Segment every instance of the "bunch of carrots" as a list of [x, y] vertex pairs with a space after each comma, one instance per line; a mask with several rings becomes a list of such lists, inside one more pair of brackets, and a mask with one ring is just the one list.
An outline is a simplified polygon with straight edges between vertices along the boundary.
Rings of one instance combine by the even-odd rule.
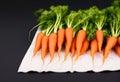
[[103, 62], [105, 61], [109, 54], [112, 49], [120, 56], [120, 11], [120, 6], [119, 8], [120, 1], [116, 0], [115, 0], [112, 5], [108, 7], [101, 10], [95, 6], [92, 7], [88, 9], [84, 10], [73, 11], [69, 11], [68, 6], [60, 6], [62, 5], [56, 6], [51, 6], [49, 10], [39, 9], [39, 10], [35, 12], [35, 14], [38, 18], [38, 24], [33, 28], [38, 28], [40, 31], [37, 36], [35, 46], [33, 52], [34, 53], [33, 58], [37, 53], [39, 50], [41, 54], [41, 58], [43, 63], [47, 53], [51, 54], [50, 55], [50, 64], [54, 58], [54, 53], [57, 52], [58, 52], [58, 56], [60, 59], [60, 53], [63, 47], [64, 50], [65, 48], [64, 60], [64, 62], [71, 51], [71, 54], [72, 60], [74, 56], [75, 57], [75, 61], [77, 61], [79, 57], [89, 50], [90, 50], [90, 54], [92, 58], [93, 62], [94, 60], [94, 56], [96, 52], [102, 53], [103, 51]]

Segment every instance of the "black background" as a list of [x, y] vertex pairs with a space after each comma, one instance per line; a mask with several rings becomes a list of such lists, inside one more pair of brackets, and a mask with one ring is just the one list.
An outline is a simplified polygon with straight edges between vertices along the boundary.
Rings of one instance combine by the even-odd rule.
[[[22, 59], [24, 56], [31, 42], [29, 42], [28, 37], [29, 30], [35, 25], [37, 24], [36, 19], [33, 14], [34, 11], [40, 8], [44, 8], [47, 9], [52, 5], [58, 5], [60, 4], [69, 5], [70, 9], [74, 9], [75, 10], [80, 9], [78, 8], [84, 9], [88, 8], [93, 5], [97, 5], [99, 8], [103, 8], [109, 6], [113, 0], [2, 0], [4, 1], [0, 1], [0, 82], [11, 82], [9, 81], [16, 82], [41, 82], [41, 81], [45, 82], [49, 81], [50, 82], [56, 81], [63, 82], [71, 82], [75, 81], [82, 82], [80, 81], [94, 82], [98, 81], [99, 82], [113, 82], [113, 81], [117, 82], [119, 81], [120, 82], [120, 71], [114, 72], [109, 72], [95, 73], [91, 72], [83, 73], [72, 73], [74, 74], [68, 73], [26, 73], [28, 74], [21, 73], [17, 73], [17, 71]], [[32, 39], [36, 30], [35, 29], [32, 33], [31, 39]]]

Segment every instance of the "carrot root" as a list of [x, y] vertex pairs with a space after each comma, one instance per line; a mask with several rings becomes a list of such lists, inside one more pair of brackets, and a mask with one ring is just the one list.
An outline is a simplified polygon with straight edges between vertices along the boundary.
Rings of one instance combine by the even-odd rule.
[[101, 51], [101, 50], [103, 42], [104, 36], [104, 32], [101, 30], [97, 30], [96, 33], [96, 37], [98, 44], [98, 49], [100, 53]]
[[98, 44], [96, 39], [94, 39], [91, 41], [90, 48], [90, 53], [92, 58], [92, 62], [94, 62], [94, 56], [98, 49]]
[[114, 37], [110, 37], [105, 47], [103, 59], [103, 63], [104, 63], [108, 56], [111, 49], [115, 46], [117, 42], [117, 38], [113, 36]]
[[61, 29], [58, 30], [58, 56], [60, 60], [60, 54], [62, 47], [62, 45], [64, 41], [65, 34], [65, 30], [61, 28]]
[[41, 32], [39, 33], [38, 34], [36, 40], [35, 47], [33, 52], [33, 56], [35, 56], [37, 52], [38, 52], [41, 47], [42, 39], [44, 35], [45, 34]]
[[82, 30], [79, 30], [79, 31], [76, 38], [76, 53], [77, 55], [75, 61], [77, 61], [77, 59], [78, 59], [80, 55], [80, 51], [82, 47], [82, 45], [84, 41], [86, 38], [86, 31]]
[[64, 61], [66, 60], [70, 50], [72, 44], [73, 36], [73, 29], [71, 28], [67, 28], [65, 31], [66, 42], [65, 46], [66, 44], [65, 48], [65, 52]]
[[86, 39], [83, 43], [80, 53], [80, 55], [84, 54], [88, 49], [89, 45], [89, 41]]
[[71, 56], [72, 60], [75, 54], [75, 40], [76, 42], [75, 38], [73, 38], [71, 50]]
[[50, 63], [51, 63], [54, 57], [54, 55], [57, 43], [57, 34], [56, 33], [52, 33], [51, 35], [50, 33], [49, 40], [49, 46], [50, 58]]
[[42, 40], [42, 44], [41, 53], [41, 58], [44, 63], [44, 61], [45, 57], [47, 53], [48, 47], [48, 41], [49, 37], [48, 36], [44, 36]]

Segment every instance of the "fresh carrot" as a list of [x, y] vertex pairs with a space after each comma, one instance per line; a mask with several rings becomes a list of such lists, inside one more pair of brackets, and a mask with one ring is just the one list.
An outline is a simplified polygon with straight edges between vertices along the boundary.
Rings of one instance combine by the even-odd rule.
[[108, 56], [109, 54], [109, 53], [114, 46], [115, 46], [117, 42], [117, 38], [115, 36], [111, 36], [113, 37], [110, 37], [105, 47], [103, 59], [103, 64], [105, 60]]
[[79, 58], [80, 54], [80, 53], [82, 46], [83, 43], [86, 38], [86, 31], [84, 30], [79, 30], [79, 31], [76, 38], [76, 51], [77, 55], [75, 60], [77, 60]]
[[66, 60], [70, 50], [72, 44], [73, 36], [73, 29], [68, 27], [67, 29], [66, 27], [65, 34], [66, 41], [65, 46], [66, 44], [65, 48], [65, 52], [64, 61]]
[[115, 52], [116, 52], [119, 57], [120, 55], [120, 45], [115, 45]]
[[[83, 11], [79, 10], [77, 13], [76, 11], [72, 11], [65, 17], [65, 22], [68, 28], [66, 29], [66, 32], [65, 32], [66, 34], [65, 35], [66, 36], [65, 57], [64, 57], [64, 60], [66, 60], [68, 54], [70, 50], [71, 44], [72, 43], [72, 40], [74, 36], [76, 35], [76, 34], [81, 28], [78, 26], [82, 23], [88, 18], [88, 15], [86, 15], [86, 13], [83, 13]], [[82, 34], [83, 32], [80, 33], [79, 36], [76, 37], [76, 39], [77, 41], [76, 41], [77, 43], [76, 44], [78, 45], [76, 46], [78, 51], [78, 52], [80, 52], [80, 48], [78, 47], [77, 46], [81, 46], [79, 45], [79, 42], [81, 43], [82, 46], [82, 43], [83, 41], [82, 40], [84, 40], [84, 36], [82, 36], [82, 35], [84, 35], [84, 34]], [[82, 40], [80, 39], [77, 40], [77, 38], [83, 38]], [[88, 26], [85, 24], [85, 28]], [[69, 28], [69, 27], [72, 27], [72, 28]], [[85, 37], [86, 37], [86, 34], [85, 34]], [[82, 27], [84, 27], [83, 25]], [[80, 34], [82, 34], [81, 36]], [[82, 42], [80, 42], [81, 40]], [[84, 30], [84, 29], [82, 28]], [[85, 29], [85, 30], [87, 30]], [[75, 30], [73, 31], [73, 30]], [[78, 54], [79, 54], [79, 53]]]
[[94, 56], [98, 49], [98, 44], [96, 39], [93, 39], [90, 44], [90, 52], [92, 59], [93, 62], [94, 60]]
[[111, 38], [109, 37], [106, 38], [106, 43], [108, 43], [108, 40]]
[[56, 33], [52, 33], [51, 35], [50, 33], [49, 40], [49, 46], [50, 58], [50, 62], [48, 63], [51, 63], [54, 57], [54, 55], [57, 43], [57, 34]]
[[120, 37], [118, 37], [118, 43], [120, 46]]
[[[104, 62], [107, 58], [109, 55], [109, 53], [116, 44], [118, 39], [116, 38], [118, 38], [120, 34], [120, 30], [119, 23], [120, 25], [120, 20], [118, 20], [120, 16], [120, 13], [119, 13], [117, 8], [109, 8], [111, 9], [109, 13], [110, 14], [109, 19], [109, 23], [108, 21], [110, 28], [110, 33], [111, 33], [109, 37], [110, 37], [105, 47], [103, 58], [103, 64]], [[108, 30], [108, 32], [109, 32], [109, 31]]]
[[83, 54], [88, 50], [89, 46], [89, 41], [86, 39], [83, 43], [80, 53], [81, 56]]
[[101, 51], [101, 50], [103, 42], [104, 36], [104, 32], [101, 30], [97, 30], [96, 33], [96, 39], [98, 43], [98, 48], [100, 53]]
[[76, 46], [75, 48], [76, 44], [75, 45], [76, 40], [74, 36], [72, 43], [71, 50], [71, 58], [73, 58], [75, 54], [75, 50]]
[[104, 36], [104, 31], [103, 33], [104, 28], [103, 28], [107, 20], [107, 17], [105, 13], [107, 12], [104, 10], [100, 10], [96, 7], [93, 7], [93, 9], [91, 13], [93, 13], [93, 18], [92, 19], [94, 23], [95, 24], [97, 29], [96, 30], [96, 38], [98, 45], [98, 51], [100, 52], [103, 50], [101, 49], [102, 47]]
[[35, 45], [34, 49], [33, 53], [34, 52], [33, 56], [35, 56], [37, 52], [38, 52], [41, 47], [42, 39], [44, 37], [44, 33], [43, 32], [39, 32], [37, 36]]
[[48, 44], [49, 36], [44, 36], [42, 40], [42, 43], [41, 48], [42, 46], [41, 51], [41, 58], [44, 63], [44, 59], [47, 53], [48, 48]]
[[58, 55], [60, 59], [60, 54], [62, 47], [63, 41], [64, 43], [65, 34], [65, 30], [62, 28], [58, 30], [58, 44], [57, 42], [58, 48]]

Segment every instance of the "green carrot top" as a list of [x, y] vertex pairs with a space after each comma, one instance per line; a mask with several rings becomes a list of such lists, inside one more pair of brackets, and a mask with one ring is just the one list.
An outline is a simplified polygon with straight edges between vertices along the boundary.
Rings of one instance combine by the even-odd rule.
[[108, 7], [108, 12], [109, 16], [108, 23], [110, 27], [111, 32], [111, 36], [113, 36], [118, 37], [120, 34], [120, 7], [116, 7], [112, 6], [110, 7]]

